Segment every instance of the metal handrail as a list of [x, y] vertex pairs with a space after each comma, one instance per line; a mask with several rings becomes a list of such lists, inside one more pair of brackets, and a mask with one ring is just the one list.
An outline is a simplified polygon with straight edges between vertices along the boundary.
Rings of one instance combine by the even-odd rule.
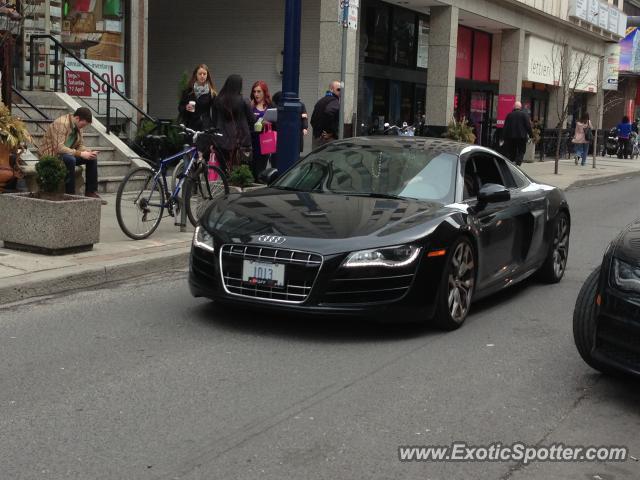
[[[51, 118], [30, 101], [17, 89], [12, 84], [12, 92], [19, 97], [34, 110], [42, 116], [46, 121], [51, 121]], [[16, 106], [31, 120], [31, 116], [21, 108], [17, 104]]]
[[46, 38], [52, 40], [55, 46], [54, 55], [54, 70], [54, 91], [58, 92], [58, 77], [59, 49], [74, 59], [107, 87], [107, 97], [106, 101], [107, 117], [106, 129], [108, 134], [110, 132], [111, 90], [116, 94], [130, 106], [140, 114], [155, 124], [156, 120], [120, 92], [94, 70], [74, 53], [66, 47], [51, 34], [37, 34], [30, 37], [30, 79], [29, 88], [33, 91], [34, 72], [35, 56], [35, 39]]

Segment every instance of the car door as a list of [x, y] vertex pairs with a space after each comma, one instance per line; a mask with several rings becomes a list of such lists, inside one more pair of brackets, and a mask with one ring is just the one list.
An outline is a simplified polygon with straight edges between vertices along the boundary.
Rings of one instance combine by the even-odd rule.
[[489, 153], [472, 153], [466, 160], [464, 167], [464, 200], [469, 205], [473, 223], [477, 229], [479, 246], [478, 257], [478, 287], [482, 289], [510, 282], [514, 273], [518, 267], [517, 256], [514, 252], [516, 242], [517, 222], [517, 217], [523, 210], [522, 202], [517, 198], [504, 201], [480, 204], [477, 199], [478, 192], [483, 185], [490, 183], [498, 184], [509, 187], [509, 183], [503, 176], [503, 171], [498, 162], [499, 158]]
[[522, 261], [524, 269], [535, 264], [546, 257], [546, 248], [544, 248], [544, 233], [548, 207], [548, 190], [532, 182], [516, 167], [508, 161], [502, 161], [506, 170], [505, 175], [513, 179], [512, 198], [519, 198], [524, 208], [521, 225], [523, 231], [521, 235]]

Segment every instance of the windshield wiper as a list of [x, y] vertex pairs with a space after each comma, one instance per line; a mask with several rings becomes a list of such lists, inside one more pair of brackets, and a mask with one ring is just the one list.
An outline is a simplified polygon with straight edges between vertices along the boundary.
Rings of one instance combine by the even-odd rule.
[[387, 194], [371, 192], [356, 193], [350, 192], [331, 192], [333, 193], [342, 194], [352, 196], [357, 196], [373, 198], [390, 199], [398, 199], [403, 200], [407, 198], [391, 194]]
[[303, 191], [299, 189], [298, 188], [285, 186], [271, 185], [270, 188], [286, 190], [291, 191]]

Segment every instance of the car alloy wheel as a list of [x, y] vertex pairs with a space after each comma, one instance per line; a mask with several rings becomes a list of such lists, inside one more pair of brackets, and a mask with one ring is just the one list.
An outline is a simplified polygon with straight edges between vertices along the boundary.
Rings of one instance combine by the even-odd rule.
[[564, 215], [560, 215], [556, 221], [553, 243], [553, 268], [555, 277], [560, 278], [563, 276], [566, 266], [568, 255], [569, 228], [568, 223], [568, 218]]
[[473, 252], [470, 245], [465, 241], [458, 243], [450, 259], [450, 264], [448, 278], [448, 300], [449, 314], [452, 320], [457, 324], [461, 324], [466, 317], [470, 307], [474, 284], [474, 271], [475, 265]]

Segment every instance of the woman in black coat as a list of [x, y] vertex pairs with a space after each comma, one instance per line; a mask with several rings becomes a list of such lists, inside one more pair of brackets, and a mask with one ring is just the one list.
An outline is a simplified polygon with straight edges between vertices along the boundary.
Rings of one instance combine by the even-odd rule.
[[197, 131], [201, 131], [211, 127], [211, 110], [216, 94], [216, 90], [208, 67], [204, 64], [200, 64], [194, 70], [188, 86], [182, 93], [178, 107], [180, 120], [187, 127]]
[[249, 101], [241, 96], [242, 84], [242, 76], [234, 74], [228, 77], [213, 104], [213, 125], [218, 128], [223, 135], [217, 143], [224, 156], [226, 163], [223, 167], [232, 169], [242, 163], [252, 164], [251, 154], [252, 150], [251, 134], [255, 123], [255, 118]]

